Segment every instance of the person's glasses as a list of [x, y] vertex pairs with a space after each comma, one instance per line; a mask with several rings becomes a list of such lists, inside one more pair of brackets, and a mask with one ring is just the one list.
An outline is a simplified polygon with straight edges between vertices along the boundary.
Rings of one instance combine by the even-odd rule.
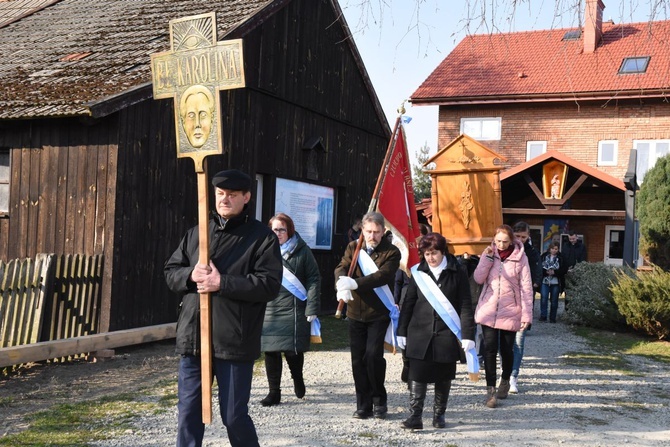
[[286, 233], [287, 231], [287, 229], [283, 228], [278, 228], [274, 229], [273, 227], [272, 231], [276, 233]]

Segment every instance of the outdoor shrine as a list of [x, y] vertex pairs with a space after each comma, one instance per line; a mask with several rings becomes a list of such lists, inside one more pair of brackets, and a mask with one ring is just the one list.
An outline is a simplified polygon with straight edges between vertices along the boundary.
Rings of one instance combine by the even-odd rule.
[[504, 167], [502, 163], [507, 159], [466, 135], [462, 134], [424, 163], [423, 168], [432, 178], [432, 224], [433, 230], [445, 236], [449, 244], [449, 251], [457, 256], [465, 253], [478, 255], [492, 242], [494, 229], [503, 223], [500, 178], [500, 172]]

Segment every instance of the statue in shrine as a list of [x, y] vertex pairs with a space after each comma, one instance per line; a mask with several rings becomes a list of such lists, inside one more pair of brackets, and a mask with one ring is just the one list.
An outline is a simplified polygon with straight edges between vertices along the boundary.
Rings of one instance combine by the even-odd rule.
[[552, 179], [551, 182], [551, 194], [550, 198], [553, 199], [559, 199], [560, 197], [560, 182], [559, 175], [555, 174]]

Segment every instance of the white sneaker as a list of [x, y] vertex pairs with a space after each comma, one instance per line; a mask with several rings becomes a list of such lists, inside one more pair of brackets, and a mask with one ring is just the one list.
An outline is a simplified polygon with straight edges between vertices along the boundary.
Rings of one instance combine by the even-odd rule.
[[510, 386], [509, 393], [515, 394], [518, 393], [517, 380], [517, 378], [515, 377], [510, 377]]

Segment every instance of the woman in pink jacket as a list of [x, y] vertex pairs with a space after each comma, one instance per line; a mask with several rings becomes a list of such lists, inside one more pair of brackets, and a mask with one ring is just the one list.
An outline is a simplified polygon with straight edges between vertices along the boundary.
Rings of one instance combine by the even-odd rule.
[[[481, 325], [484, 339], [484, 358], [487, 388], [486, 406], [494, 409], [497, 405], [497, 399], [505, 399], [509, 392], [509, 382], [513, 365], [513, 348], [516, 332], [529, 328], [532, 323], [533, 290], [529, 265], [522, 243], [514, 237], [513, 229], [507, 225], [500, 225], [495, 231], [493, 243], [484, 250], [473, 276], [476, 282], [483, 285], [475, 313], [475, 322]], [[501, 351], [502, 371], [500, 384], [496, 393], [497, 351]]]

